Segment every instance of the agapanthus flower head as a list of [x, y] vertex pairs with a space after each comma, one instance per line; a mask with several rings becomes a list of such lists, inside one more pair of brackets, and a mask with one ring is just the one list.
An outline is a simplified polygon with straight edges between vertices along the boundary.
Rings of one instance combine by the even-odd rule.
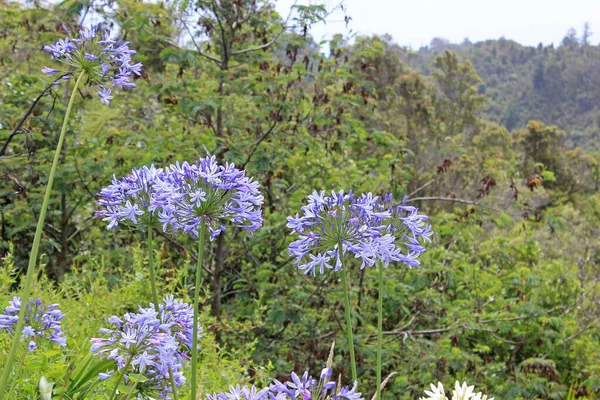
[[[494, 398], [489, 398], [481, 392], [475, 393], [474, 390], [474, 386], [468, 386], [466, 382], [461, 385], [458, 380], [455, 383], [455, 387], [452, 393], [452, 400], [494, 400]], [[420, 400], [449, 400], [444, 390], [442, 383], [439, 381], [437, 386], [431, 384], [431, 391], [425, 390], [425, 394], [429, 397], [421, 397]]]
[[415, 267], [419, 265], [418, 257], [424, 252], [425, 248], [422, 243], [427, 242], [431, 243], [432, 230], [430, 225], [426, 223], [428, 219], [427, 215], [419, 214], [419, 210], [415, 207], [406, 205], [406, 198], [401, 202], [395, 202], [391, 193], [378, 198], [373, 208], [373, 213], [376, 224], [380, 224], [386, 228], [380, 232], [384, 235], [372, 247], [368, 241], [362, 244], [364, 253], [359, 252], [356, 257], [361, 257], [369, 266], [374, 266], [376, 258], [383, 260], [386, 266], [392, 261], [400, 261], [411, 267]]
[[208, 400], [365, 400], [360, 392], [357, 392], [357, 382], [351, 387], [341, 387], [332, 380], [332, 365], [334, 345], [332, 345], [329, 358], [318, 379], [313, 378], [308, 371], [304, 372], [301, 376], [292, 371], [290, 381], [283, 382], [276, 380], [266, 388], [259, 391], [254, 386], [250, 388], [246, 386], [230, 386], [229, 391], [208, 396]]
[[309, 375], [307, 370], [301, 377], [292, 372], [290, 381], [283, 383], [277, 380], [270, 386], [270, 400], [332, 400], [365, 400], [361, 393], [357, 391], [357, 382], [351, 387], [343, 386], [339, 387], [332, 379], [332, 369], [326, 366], [323, 370], [318, 380]]
[[[181, 386], [186, 381], [182, 371], [182, 362], [189, 359], [188, 352], [191, 346], [193, 321], [193, 310], [189, 304], [179, 301], [175, 301], [171, 295], [165, 299], [159, 306], [158, 312], [152, 303], [148, 308], [139, 307], [139, 313], [126, 313], [122, 319], [116, 316], [112, 316], [107, 320], [114, 328], [99, 330], [107, 337], [91, 339], [91, 351], [98, 355], [114, 361], [117, 371], [129, 365], [126, 376], [131, 373], [142, 374], [146, 377], [145, 381], [138, 384], [139, 391], [146, 394], [157, 393], [164, 399], [169, 399], [170, 387], [170, 372], [172, 372], [176, 386]], [[99, 375], [100, 380], [111, 378], [115, 370]], [[198, 333], [203, 332], [199, 326]]]
[[[33, 352], [38, 346], [40, 340], [49, 340], [61, 346], [66, 346], [66, 340], [61, 329], [61, 321], [65, 315], [58, 308], [58, 304], [44, 305], [40, 299], [31, 299], [25, 305], [26, 309], [24, 317], [24, 327], [22, 331], [22, 337], [28, 341], [28, 349]], [[5, 308], [5, 314], [0, 315], [0, 330], [5, 329], [13, 334], [18, 319], [18, 315], [22, 305], [20, 297], [13, 297], [13, 301], [9, 301], [9, 306]]]
[[[289, 245], [290, 254], [295, 257], [300, 269], [306, 273], [315, 276], [317, 271], [322, 274], [328, 269], [340, 270], [342, 266], [341, 259], [347, 252], [362, 260], [362, 267], [373, 266], [378, 259], [387, 265], [393, 261], [401, 261], [413, 266], [419, 264], [414, 260], [425, 249], [418, 246], [418, 237], [429, 239], [431, 229], [423, 226], [424, 216], [418, 214], [416, 209], [402, 205], [390, 204], [391, 197], [387, 196], [383, 199], [370, 193], [362, 194], [359, 198], [351, 192], [345, 195], [343, 191], [326, 196], [324, 191], [315, 191], [308, 197], [308, 204], [301, 208], [303, 215], [289, 216], [287, 227], [301, 238]], [[409, 243], [408, 250], [403, 253], [398, 238], [403, 246]]]
[[215, 239], [226, 227], [226, 223], [232, 223], [236, 226], [249, 231], [257, 230], [262, 224], [261, 206], [264, 198], [260, 193], [258, 183], [245, 175], [245, 171], [237, 169], [233, 164], [227, 163], [223, 166], [216, 163], [216, 159], [213, 155], [193, 164], [186, 162], [181, 164], [177, 163], [166, 169], [165, 173], [156, 184], [156, 193], [154, 206], [160, 209], [159, 218], [165, 231], [170, 227], [174, 231], [183, 231], [195, 237], [199, 234], [200, 226], [203, 220], [208, 226], [211, 240]]
[[129, 42], [124, 42], [116, 38], [112, 39], [110, 32], [99, 24], [86, 29], [79, 30], [78, 35], [71, 37], [70, 33], [67, 38], [59, 39], [55, 44], [44, 46], [44, 50], [51, 54], [51, 58], [62, 64], [62, 69], [45, 67], [41, 71], [48, 76], [52, 76], [58, 73], [63, 73], [61, 80], [56, 80], [54, 84], [59, 84], [63, 81], [78, 75], [83, 72], [86, 78], [86, 86], [98, 88], [97, 93], [101, 101], [107, 105], [112, 98], [111, 92], [117, 87], [126, 88], [134, 88], [135, 84], [131, 81], [134, 75], [141, 76], [142, 63], [132, 61], [132, 55], [137, 52], [129, 48]]
[[145, 230], [160, 226], [158, 212], [154, 204], [155, 188], [155, 182], [164, 174], [162, 169], [157, 169], [152, 164], [149, 168], [145, 166], [139, 169], [134, 168], [130, 174], [118, 180], [114, 175], [112, 184], [102, 189], [99, 194], [99, 204], [104, 208], [97, 211], [96, 215], [103, 217], [103, 220], [108, 222], [107, 229], [111, 230], [118, 227], [119, 223], [135, 228]]

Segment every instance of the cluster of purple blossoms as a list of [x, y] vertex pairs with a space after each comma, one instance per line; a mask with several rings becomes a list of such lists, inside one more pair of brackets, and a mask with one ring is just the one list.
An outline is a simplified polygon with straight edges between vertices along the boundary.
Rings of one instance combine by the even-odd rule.
[[[29, 351], [33, 351], [37, 349], [39, 340], [44, 339], [51, 341], [61, 346], [66, 346], [66, 340], [61, 329], [61, 321], [65, 315], [58, 309], [58, 304], [43, 305], [40, 299], [32, 299], [25, 305], [26, 309], [24, 317], [24, 327], [22, 331], [23, 338], [29, 340], [28, 347]], [[17, 324], [19, 311], [22, 305], [20, 298], [15, 296], [12, 301], [9, 302], [9, 306], [5, 308], [5, 314], [0, 316], [0, 330], [5, 329], [13, 334], [13, 327]]]
[[59, 84], [83, 72], [86, 76], [88, 86], [93, 86], [98, 88], [97, 94], [102, 102], [107, 105], [113, 97], [111, 92], [115, 87], [126, 88], [134, 88], [135, 84], [131, 81], [134, 75], [141, 76], [142, 63], [133, 63], [131, 56], [137, 52], [129, 48], [129, 42], [123, 42], [117, 38], [111, 39], [110, 31], [104, 30], [99, 24], [88, 29], [80, 30], [78, 37], [60, 39], [53, 45], [44, 45], [44, 50], [50, 53], [52, 58], [65, 65], [64, 69], [59, 69], [44, 67], [41, 71], [49, 77], [59, 73], [64, 75], [54, 83]]
[[[112, 315], [107, 321], [115, 327], [111, 329], [101, 328], [100, 332], [109, 336], [106, 338], [91, 338], [92, 345], [90, 351], [114, 361], [118, 371], [127, 367], [126, 373], [142, 374], [147, 380], [138, 384], [138, 390], [144, 394], [157, 393], [164, 399], [170, 399], [169, 395], [172, 391], [170, 384], [170, 373], [172, 373], [176, 386], [181, 386], [186, 381], [182, 371], [182, 362], [189, 359], [187, 352], [191, 347], [193, 335], [193, 309], [189, 304], [179, 301], [175, 301], [172, 296], [168, 296], [159, 306], [158, 312], [152, 303], [148, 309], [140, 307], [138, 313], [126, 313], [122, 319]], [[101, 380], [110, 378], [116, 370], [99, 374]], [[198, 325], [199, 336], [202, 330]]]
[[[416, 259], [425, 251], [425, 247], [418, 240], [431, 243], [431, 238], [433, 232], [430, 224], [427, 224], [428, 216], [418, 213], [418, 208], [406, 205], [406, 196], [401, 203], [395, 202], [391, 193], [384, 196], [378, 198], [374, 210], [379, 216], [387, 212], [390, 216], [386, 219], [382, 219], [378, 221], [386, 229], [381, 232], [388, 240], [393, 237], [393, 244], [396, 249], [405, 249], [404, 255], [400, 252], [397, 259], [387, 259], [383, 258], [386, 266], [392, 261], [400, 261], [405, 263], [411, 267], [419, 266], [420, 262]], [[368, 257], [369, 246], [365, 246], [365, 252], [362, 257], [366, 261], [369, 266], [373, 266], [377, 257], [378, 253], [372, 254]]]
[[131, 174], [120, 180], [114, 177], [112, 184], [101, 190], [99, 204], [105, 208], [95, 213], [109, 223], [106, 229], [116, 228], [120, 223], [145, 229], [162, 225], [163, 231], [183, 231], [197, 238], [202, 220], [207, 224], [212, 241], [225, 229], [225, 223], [230, 222], [241, 228], [252, 231], [262, 226], [261, 206], [264, 199], [258, 189], [259, 185], [251, 178], [245, 176], [245, 172], [228, 163], [224, 166], [218, 165], [214, 156], [205, 158], [194, 164], [185, 163], [172, 165], [164, 171], [153, 166], [134, 169]]
[[327, 367], [322, 370], [319, 380], [313, 379], [307, 371], [300, 377], [294, 372], [292, 372], [290, 381], [284, 383], [276, 380], [268, 387], [259, 391], [253, 386], [250, 388], [246, 386], [231, 386], [229, 392], [208, 395], [208, 400], [365, 400], [360, 392], [357, 392], [357, 384], [355, 383], [353, 387], [342, 387], [336, 390], [337, 386], [335, 382], [331, 381], [332, 373], [331, 367]]
[[200, 225], [204, 221], [208, 226], [211, 240], [215, 239], [225, 228], [226, 222], [231, 222], [236, 226], [249, 231], [253, 231], [259, 228], [262, 224], [261, 206], [264, 199], [258, 190], [259, 184], [251, 178], [245, 176], [245, 171], [237, 169], [233, 164], [217, 165], [215, 156], [205, 158], [193, 164], [186, 163], [171, 165], [156, 183], [156, 192], [153, 205], [159, 209], [159, 220], [163, 225], [163, 230], [167, 231], [169, 227], [175, 232], [182, 231], [194, 237], [198, 237]]
[[302, 215], [289, 216], [287, 226], [301, 237], [289, 245], [290, 254], [295, 257], [299, 267], [306, 274], [316, 275], [317, 270], [323, 275], [328, 268], [338, 271], [342, 268], [342, 258], [344, 254], [349, 253], [362, 260], [361, 268], [374, 265], [378, 259], [387, 266], [390, 262], [397, 261], [403, 262], [412, 267], [419, 265], [417, 258], [425, 249], [419, 242], [419, 238], [430, 242], [431, 226], [425, 224], [427, 217], [418, 213], [416, 208], [393, 202], [391, 194], [381, 198], [370, 193], [355, 197], [353, 193], [333, 192], [331, 196], [325, 196], [325, 191], [315, 192], [308, 197], [308, 205], [301, 207]]
[[307, 371], [300, 377], [292, 371], [291, 376], [292, 380], [284, 383], [276, 380], [269, 388], [272, 394], [269, 400], [364, 400], [362, 393], [357, 392], [357, 382], [355, 382], [353, 387], [337, 387], [335, 382], [331, 381], [332, 371], [332, 367], [326, 367], [322, 370], [319, 381], [310, 376]]
[[155, 182], [160, 179], [164, 174], [162, 169], [157, 169], [152, 164], [149, 168], [145, 166], [139, 169], [133, 168], [132, 173], [119, 180], [114, 175], [112, 184], [102, 189], [99, 195], [100, 199], [98, 203], [106, 209], [96, 211], [96, 215], [103, 217], [103, 220], [108, 222], [107, 229], [110, 230], [118, 227], [119, 223], [129, 226], [139, 228], [146, 230], [154, 227], [159, 226], [158, 215], [154, 202], [155, 190]]

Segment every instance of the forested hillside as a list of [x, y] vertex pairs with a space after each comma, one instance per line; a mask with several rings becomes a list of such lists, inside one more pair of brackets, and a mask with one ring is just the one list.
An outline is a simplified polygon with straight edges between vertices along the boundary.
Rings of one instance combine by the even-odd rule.
[[[21, 290], [63, 117], [72, 108], [42, 235], [32, 297], [60, 304], [67, 347], [59, 351], [53, 343], [39, 342], [40, 351], [19, 351], [10, 389], [20, 399], [36, 398], [42, 375], [55, 385], [54, 398], [126, 398], [113, 377], [96, 373], [109, 371], [97, 356], [90, 357], [90, 338], [97, 337], [109, 318], [147, 307], [153, 297], [150, 281], [156, 268], [159, 293], [191, 301], [199, 289], [202, 335], [199, 366], [199, 399], [239, 383], [260, 386], [309, 369], [316, 378], [325, 365], [332, 342], [337, 342], [333, 368], [343, 384], [350, 385], [350, 347], [346, 337], [342, 275], [327, 266], [324, 274], [303, 274], [288, 247], [297, 237], [288, 218], [301, 212], [313, 191], [390, 194], [428, 216], [433, 232], [432, 243], [416, 241], [425, 248], [417, 267], [393, 261], [383, 271], [383, 376], [396, 372], [382, 392], [382, 400], [419, 398], [430, 383], [465, 381], [497, 399], [596, 399], [600, 394], [600, 194], [600, 167], [595, 142], [600, 130], [600, 48], [579, 42], [553, 47], [528, 48], [506, 40], [460, 45], [439, 44], [417, 51], [407, 51], [387, 37], [334, 38], [324, 54], [310, 36], [310, 26], [328, 18], [329, 10], [321, 6], [295, 7], [287, 18], [276, 13], [271, 1], [241, 0], [161, 2], [68, 0], [54, 5], [0, 1], [0, 297], [2, 310]], [[211, 154], [220, 163], [234, 163], [260, 184], [262, 226], [249, 232], [231, 226], [207, 240], [204, 254], [196, 236], [168, 229], [170, 215], [142, 233], [124, 223], [107, 231], [107, 208], [97, 202], [102, 189], [144, 165], [183, 170], [182, 161], [193, 163]], [[143, 66], [130, 85], [107, 92], [86, 80], [68, 103], [76, 80], [42, 73], [61, 65], [43, 48], [94, 22], [119, 32]], [[376, 389], [378, 294], [378, 271], [350, 255], [345, 257], [360, 391], [370, 400]], [[4, 366], [12, 339], [10, 329], [0, 329], [0, 364]], [[123, 384], [129, 392], [143, 394], [145, 378], [142, 373]], [[72, 378], [89, 370], [87, 386]], [[99, 65], [94, 79], [104, 79]], [[92, 54], [81, 63], [95, 62]]]
[[598, 137], [600, 130], [600, 66], [600, 46], [591, 44], [591, 30], [587, 24], [580, 37], [575, 30], [570, 30], [561, 43], [556, 45], [529, 47], [504, 38], [482, 42], [472, 43], [467, 39], [460, 44], [453, 44], [443, 39], [434, 39], [430, 46], [412, 51], [398, 49], [399, 55], [407, 64], [425, 74], [430, 76], [434, 58], [446, 50], [456, 51], [462, 60], [470, 60], [482, 81], [478, 86], [479, 93], [491, 99], [484, 113], [487, 119], [500, 123], [510, 130], [524, 127], [529, 120], [541, 120], [567, 131], [572, 145], [598, 150]]

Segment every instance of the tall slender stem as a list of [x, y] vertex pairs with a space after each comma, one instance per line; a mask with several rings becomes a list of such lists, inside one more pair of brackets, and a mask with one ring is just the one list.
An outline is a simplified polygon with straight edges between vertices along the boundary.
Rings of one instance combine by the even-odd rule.
[[125, 398], [125, 400], [128, 400], [131, 396], [133, 394], [134, 390], [137, 385], [137, 382], [133, 382], [133, 384], [130, 388]]
[[127, 396], [125, 396], [125, 400], [129, 400], [129, 399], [133, 393], [134, 390], [137, 385], [137, 382], [133, 382], [133, 386], [132, 384], [131, 387], [130, 386], [128, 393], [127, 391]]
[[176, 385], [174, 378], [173, 372], [171, 367], [169, 367], [169, 375], [171, 387], [172, 390], [173, 400], [178, 400], [177, 390]]
[[77, 79], [70, 98], [65, 114], [57, 146], [55, 151], [53, 160], [35, 233], [24, 283], [23, 284], [20, 297], [22, 306], [19, 311], [17, 323], [14, 330], [12, 343], [7, 360], [3, 368], [3, 372], [0, 381], [0, 398], [4, 393], [10, 376], [24, 323], [25, 304], [28, 300], [31, 290], [39, 252], [40, 243], [52, 187], [64, 140], [69, 118], [79, 85], [85, 75], [82, 71]]
[[[22, 354], [22, 355], [19, 362], [18, 361], [17, 367], [15, 373], [15, 375], [18, 379], [22, 366], [23, 366], [25, 357], [27, 352], [23, 349], [21, 350]], [[8, 392], [7, 397], [7, 399], [10, 399], [13, 390], [16, 385], [17, 381], [17, 379], [15, 379], [11, 385]]]
[[131, 363], [133, 357], [131, 356], [130, 356], [127, 361], [124, 367], [121, 371], [114, 387], [112, 397], [111, 395], [111, 400], [112, 400], [116, 399], [118, 388], [121, 383], [126, 372], [128, 368]]
[[203, 255], [205, 238], [206, 223], [203, 217], [200, 226], [197, 262], [194, 297], [194, 323], [193, 327], [192, 350], [191, 348], [192, 356], [191, 387], [191, 400], [196, 400], [197, 396], [197, 372], [198, 350], [198, 323], [199, 301], [199, 292], [201, 281], [201, 276]]
[[[149, 267], [151, 279], [151, 285], [153, 301], [154, 305], [157, 312], [159, 311], [159, 303], [156, 286], [156, 275], [154, 267], [153, 258], [153, 231], [151, 227], [148, 228], [147, 245]], [[170, 382], [172, 389], [173, 399], [178, 400], [175, 383], [171, 367], [169, 367], [169, 374]]]
[[156, 275], [154, 267], [153, 258], [153, 230], [150, 226], [148, 229], [147, 244], [148, 260], [151, 282], [152, 299], [155, 306], [155, 310], [159, 313], [159, 303], [156, 286]]
[[378, 321], [377, 354], [377, 395], [376, 400], [381, 400], [381, 393], [382, 371], [382, 329], [383, 307], [383, 264], [381, 261], [379, 265], [378, 282], [379, 280], [378, 299]]
[[346, 271], [343, 265], [343, 250], [341, 240], [338, 245], [338, 250], [340, 254], [342, 282], [344, 290], [344, 303], [346, 323], [346, 329], [347, 339], [350, 350], [351, 368], [352, 372], [353, 382], [357, 382], [357, 375], [355, 357], [353, 336], [351, 316], [351, 312], [349, 296], [349, 290], [347, 282]]

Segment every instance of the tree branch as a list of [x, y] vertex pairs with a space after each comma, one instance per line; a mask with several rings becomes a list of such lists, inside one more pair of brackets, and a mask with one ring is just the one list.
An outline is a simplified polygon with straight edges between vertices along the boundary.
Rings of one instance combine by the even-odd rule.
[[248, 48], [236, 51], [232, 51], [229, 55], [237, 55], [246, 53], [250, 52], [259, 51], [267, 48], [273, 45], [278, 39], [286, 30], [287, 24], [291, 17], [292, 11], [296, 5], [297, 1], [293, 1], [295, 2], [290, 6], [290, 11], [284, 22], [282, 24], [282, 28], [276, 35], [272, 40], [262, 45], [256, 47]]
[[406, 199], [406, 203], [410, 203], [418, 201], [445, 201], [473, 205], [488, 209], [497, 212], [501, 213], [505, 213], [505, 211], [492, 207], [481, 205], [478, 201], [474, 201], [470, 200], [457, 198], [437, 197], [417, 197], [413, 198]]
[[18, 134], [23, 133], [21, 130], [22, 127], [25, 122], [43, 96], [45, 96], [48, 91], [53, 87], [55, 82], [62, 78], [62, 76], [56, 80], [42, 91], [40, 95], [33, 102], [28, 110], [7, 139], [3, 146], [0, 150], [0, 156], [4, 156], [9, 144], [14, 137]]
[[199, 55], [217, 63], [220, 64], [222, 63], [222, 60], [216, 57], [207, 54], [202, 51], [200, 47], [195, 40], [195, 39], [191, 31], [187, 25], [184, 20], [183, 24], [191, 39]]
[[411, 197], [428, 186], [436, 181], [438, 179], [432, 179], [415, 190], [406, 197], [410, 198]]

